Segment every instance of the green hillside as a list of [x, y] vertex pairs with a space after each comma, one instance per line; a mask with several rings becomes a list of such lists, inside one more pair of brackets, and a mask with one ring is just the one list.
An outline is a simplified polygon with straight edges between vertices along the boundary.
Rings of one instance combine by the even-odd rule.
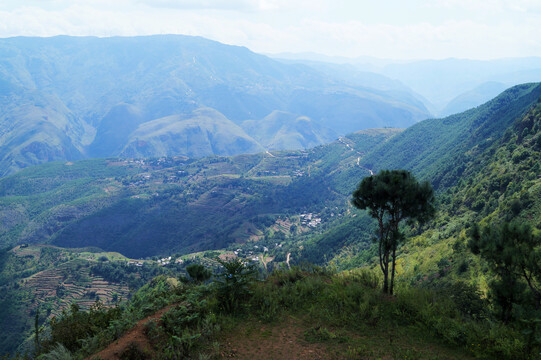
[[[323, 214], [325, 227], [338, 219], [332, 215], [330, 209], [336, 207], [336, 214], [347, 214], [349, 191], [359, 178], [369, 174], [369, 170], [358, 165], [359, 158], [377, 143], [383, 142], [399, 131], [384, 129], [355, 134], [334, 143], [305, 151], [285, 151], [227, 157], [213, 157], [196, 160], [180, 157], [143, 160], [116, 159], [100, 160], [88, 160], [72, 163], [52, 163], [27, 169], [15, 175], [0, 180], [0, 210], [5, 220], [1, 223], [0, 238], [4, 246], [23, 242], [36, 243], [50, 243], [70, 247], [95, 246], [108, 250], [117, 251], [132, 257], [142, 257], [179, 251], [183, 253], [224, 247], [231, 243], [244, 242], [256, 233], [263, 232], [279, 218], [292, 219], [298, 223], [300, 213], [311, 212]], [[314, 228], [305, 226], [301, 232], [320, 232], [323, 225]]]
[[516, 86], [504, 92], [496, 98], [477, 108], [441, 119], [434, 119], [421, 122], [409, 128], [390, 142], [382, 145], [366, 156], [362, 161], [365, 166], [377, 170], [381, 169], [400, 168], [410, 170], [422, 179], [430, 181], [435, 188], [446, 187], [456, 184], [465, 166], [472, 158], [468, 158], [469, 151], [476, 147], [486, 148], [503, 135], [516, 120], [525, 114], [541, 95], [541, 86], [537, 83]]
[[[242, 333], [253, 321], [289, 322], [302, 330], [304, 341], [325, 345], [325, 351], [351, 351], [351, 358], [443, 358], [530, 359], [540, 347], [535, 294], [520, 274], [516, 275], [520, 295], [511, 300], [512, 320], [502, 321], [494, 285], [500, 278], [489, 260], [473, 253], [470, 244], [474, 224], [496, 228], [508, 220], [531, 226], [534, 240], [541, 232], [541, 84], [527, 84], [512, 88], [481, 107], [442, 119], [426, 120], [404, 131], [392, 129], [368, 130], [342, 137], [333, 143], [308, 150], [266, 152], [254, 155], [202, 158], [166, 157], [142, 160], [110, 159], [39, 165], [0, 180], [0, 213], [3, 219], [0, 238], [4, 246], [22, 242], [47, 243], [70, 248], [92, 246], [138, 258], [162, 255], [178, 257], [208, 266], [217, 274], [212, 284], [176, 288], [156, 279], [119, 313], [109, 313], [116, 321], [102, 325], [110, 330], [91, 333], [97, 339], [69, 349], [83, 356], [95, 353], [141, 319], [168, 304], [176, 304], [162, 319], [164, 326], [145, 333], [157, 354], [170, 347], [209, 355], [231, 332]], [[362, 178], [384, 168], [407, 168], [418, 178], [431, 181], [437, 191], [437, 216], [428, 224], [403, 226], [406, 242], [398, 249], [396, 297], [381, 296], [372, 219], [349, 204], [351, 193]], [[231, 288], [221, 275], [217, 257], [257, 265], [261, 279], [276, 271], [264, 282], [251, 282]], [[378, 332], [391, 339], [383, 344], [373, 337], [358, 339], [359, 332]], [[138, 308], [142, 301], [149, 301], [149, 294], [162, 294], [145, 309]], [[8, 284], [11, 296], [17, 296], [16, 281]], [[534, 244], [532, 254], [534, 263], [540, 248]], [[536, 287], [540, 275], [531, 279]], [[233, 297], [226, 291], [241, 291]]]

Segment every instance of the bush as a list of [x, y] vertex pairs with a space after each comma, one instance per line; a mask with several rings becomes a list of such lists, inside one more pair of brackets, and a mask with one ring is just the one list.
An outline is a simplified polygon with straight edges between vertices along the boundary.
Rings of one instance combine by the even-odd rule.
[[186, 269], [187, 273], [194, 282], [199, 283], [209, 280], [212, 275], [211, 271], [205, 268], [203, 265], [199, 264], [192, 264], [186, 267]]
[[38, 360], [71, 360], [74, 358], [73, 357], [70, 351], [65, 347], [61, 344], [57, 343], [49, 352], [45, 354], [43, 354], [37, 357]]

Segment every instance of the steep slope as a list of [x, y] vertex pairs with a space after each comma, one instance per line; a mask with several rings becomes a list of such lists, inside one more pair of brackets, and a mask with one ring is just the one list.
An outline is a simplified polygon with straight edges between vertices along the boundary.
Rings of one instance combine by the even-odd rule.
[[498, 225], [505, 221], [516, 221], [521, 224], [530, 224], [533, 228], [541, 231], [541, 98], [529, 107], [529, 111], [517, 118], [504, 134], [487, 147], [477, 146], [468, 151], [469, 160], [461, 164], [463, 170], [458, 183], [442, 192], [439, 197], [440, 201], [438, 216], [429, 226], [423, 229], [414, 229], [409, 235], [411, 240], [403, 247], [399, 262], [401, 279], [434, 287], [440, 287], [451, 282], [460, 281], [472, 284], [486, 292], [493, 276], [486, 268], [486, 263], [468, 249], [468, 232], [473, 224], [490, 225]]
[[[426, 120], [389, 139], [360, 160], [360, 164], [376, 171], [382, 169], [405, 168], [411, 170], [417, 178], [430, 181], [438, 191], [439, 197], [439, 215], [428, 227], [414, 228], [407, 237], [419, 237], [404, 248], [402, 259], [407, 276], [419, 277], [436, 275], [445, 262], [438, 264], [440, 259], [454, 259], [455, 267], [461, 263], [461, 257], [472, 258], [465, 249], [465, 230], [474, 222], [498, 222], [519, 217], [539, 228], [541, 224], [541, 199], [539, 192], [541, 169], [541, 155], [539, 151], [541, 84], [528, 84], [511, 88], [495, 99], [476, 109], [443, 119]], [[294, 255], [315, 263], [331, 262], [345, 268], [365, 265], [375, 254], [374, 249], [369, 246], [371, 224], [361, 212], [358, 216], [338, 224], [324, 233], [307, 240], [302, 251], [295, 251]], [[454, 241], [459, 243], [456, 254], [452, 256]], [[421, 266], [422, 271], [412, 270], [415, 265]]]
[[475, 147], [486, 148], [497, 139], [503, 135], [506, 130], [532, 106], [541, 95], [541, 87], [539, 83], [516, 86], [504, 92], [496, 98], [477, 108], [441, 119], [433, 119], [424, 121], [409, 128], [362, 159], [362, 163], [368, 167], [376, 170], [381, 169], [404, 168], [412, 171], [421, 179], [430, 181], [438, 188], [455, 184], [464, 169], [464, 165], [468, 160], [468, 151]]
[[[372, 127], [387, 126], [405, 127], [427, 117], [428, 113], [421, 102], [407, 97], [400, 98], [389, 92], [373, 89], [366, 85], [352, 84], [300, 64], [285, 64], [254, 53], [245, 48], [225, 45], [198, 37], [163, 35], [158, 36], [97, 38], [90, 37], [14, 38], [0, 39], [0, 117], [6, 139], [0, 143], [6, 153], [0, 165], [0, 174], [11, 173], [22, 167], [54, 159], [74, 160], [82, 156], [89, 157], [118, 156], [130, 140], [130, 134], [144, 123], [174, 115], [189, 114], [201, 107], [213, 108], [238, 126], [245, 120], [259, 120], [277, 110], [310, 117], [314, 121], [341, 134]], [[35, 137], [35, 150], [20, 146], [30, 137]], [[13, 118], [18, 120], [20, 134], [12, 133]], [[206, 148], [208, 139], [202, 136], [203, 143], [193, 145]], [[293, 125], [291, 137], [297, 137], [297, 129]], [[231, 122], [222, 122], [221, 128], [231, 126]], [[162, 147], [155, 137], [155, 148]], [[238, 151], [246, 151], [247, 146], [240, 146]], [[231, 128], [229, 132], [236, 133], [239, 129]]]

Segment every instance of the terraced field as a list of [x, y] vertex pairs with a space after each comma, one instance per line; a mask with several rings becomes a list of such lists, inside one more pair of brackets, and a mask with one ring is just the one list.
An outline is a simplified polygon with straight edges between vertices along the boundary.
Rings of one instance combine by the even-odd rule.
[[23, 286], [29, 289], [32, 295], [31, 305], [26, 308], [29, 314], [37, 307], [49, 309], [48, 314], [51, 317], [61, 314], [63, 310], [67, 309], [74, 303], [78, 304], [81, 308], [86, 309], [93, 305], [98, 300], [107, 306], [122, 298], [127, 299], [130, 290], [126, 284], [119, 284], [106, 281], [101, 277], [90, 274], [90, 266], [92, 262], [81, 259], [77, 259], [68, 262], [58, 267], [40, 272], [26, 279], [22, 279]]

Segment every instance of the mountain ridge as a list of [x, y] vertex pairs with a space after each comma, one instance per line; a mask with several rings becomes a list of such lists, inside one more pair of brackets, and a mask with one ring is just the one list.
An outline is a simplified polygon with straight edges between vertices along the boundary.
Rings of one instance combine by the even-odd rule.
[[[261, 121], [274, 111], [283, 111], [308, 117], [319, 129], [309, 142], [301, 137], [296, 140], [297, 144], [315, 145], [312, 140], [329, 141], [329, 127], [341, 135], [365, 128], [386, 126], [403, 127], [430, 116], [420, 101], [393, 93], [346, 82], [301, 64], [285, 64], [252, 52], [246, 48], [227, 45], [202, 38], [176, 35], [156, 36], [97, 38], [93, 37], [9, 38], [0, 40], [0, 129], [7, 138], [0, 143], [6, 154], [0, 158], [0, 175], [10, 174], [22, 167], [51, 160], [75, 160], [81, 158], [119, 156], [129, 138], [129, 134], [145, 123], [173, 115], [191, 114], [197, 108], [211, 108], [222, 114], [222, 125], [231, 127], [249, 120]], [[42, 124], [19, 135], [12, 133], [11, 125], [14, 118], [21, 122], [21, 131], [31, 124]], [[17, 149], [20, 136], [33, 137], [34, 147]], [[42, 150], [40, 131], [49, 134], [51, 150]], [[156, 146], [163, 149], [150, 156], [162, 155], [164, 149], [172, 149], [170, 145]], [[293, 129], [282, 136], [298, 137], [299, 132]], [[285, 146], [292, 140], [274, 141]], [[26, 104], [32, 108], [21, 109], [17, 104]], [[213, 155], [230, 155], [216, 150]], [[168, 151], [167, 156], [183, 155]], [[259, 151], [260, 147], [252, 146], [252, 151]], [[248, 148], [236, 147], [241, 153]], [[282, 135], [268, 133], [268, 137]], [[28, 117], [19, 115], [24, 110]], [[208, 139], [202, 137], [203, 145]], [[231, 133], [240, 132], [232, 128]]]

